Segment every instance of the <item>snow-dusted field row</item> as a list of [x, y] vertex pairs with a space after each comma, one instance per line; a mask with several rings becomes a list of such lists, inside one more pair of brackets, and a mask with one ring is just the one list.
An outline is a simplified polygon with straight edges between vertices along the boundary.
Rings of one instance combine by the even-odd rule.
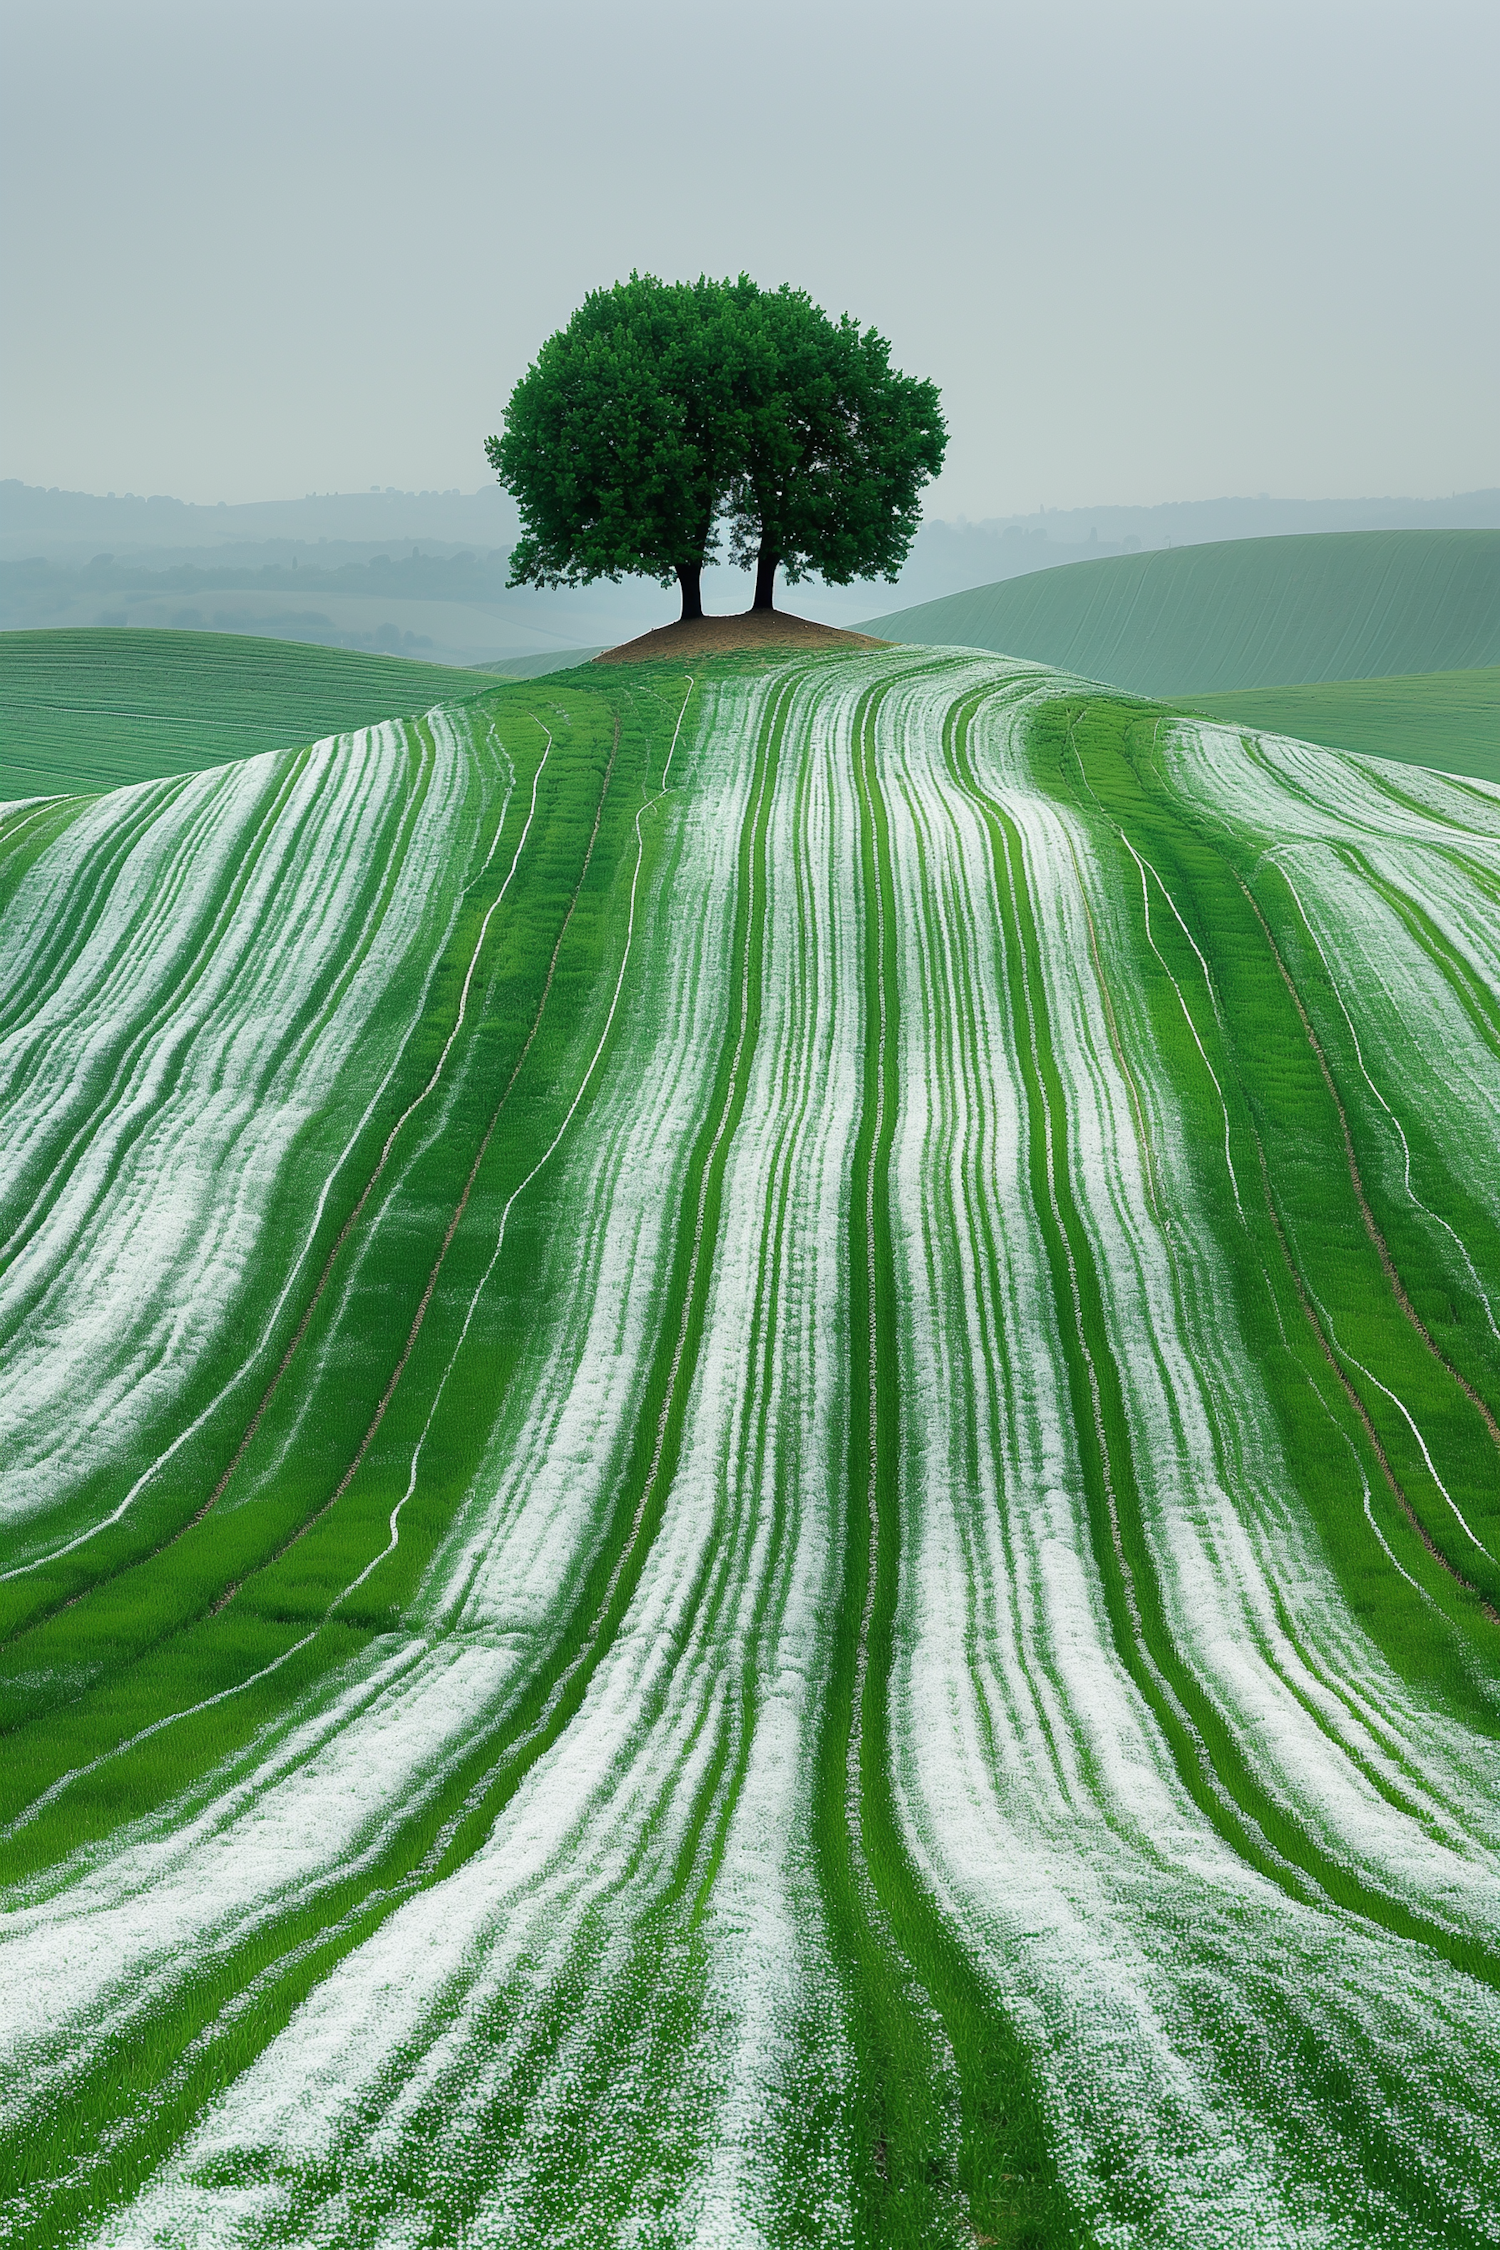
[[247, 1304], [268, 1254], [283, 1274], [254, 1318], [271, 1327], [281, 1291], [296, 1288], [330, 1174], [377, 1098], [426, 999], [427, 982], [512, 774], [485, 721], [438, 714], [328, 741], [296, 756], [269, 754], [174, 782], [141, 785], [92, 800], [25, 872], [0, 921], [0, 1441], [8, 1566], [52, 1554], [116, 1511], [120, 1500], [79, 1522], [74, 1501], [84, 1474], [136, 1456], [149, 1474], [162, 1431], [170, 1442], [184, 1385]]
[[[646, 747], [578, 798], [577, 867], [536, 944], [566, 971], [577, 902], [611, 932], [587, 975], [545, 981], [525, 1050], [568, 1007], [527, 1133], [506, 1153], [482, 1038], [579, 709], [430, 719], [93, 803], [66, 820], [11, 893], [0, 941], [4, 1564], [22, 1577], [90, 1540], [171, 1447], [206, 1362], [252, 1404], [321, 1269], [320, 1198], [380, 1106], [414, 1021], [435, 1025], [403, 1101], [390, 1199], [359, 1206], [288, 1424], [244, 1472], [259, 1507], [304, 1471], [386, 1263], [443, 1245], [364, 1451], [312, 1520], [329, 1562], [255, 1613], [281, 1623], [237, 1736], [109, 1808], [164, 1724], [192, 1737], [186, 1674], [126, 1668], [58, 1777], [12, 1813], [0, 1961], [0, 2082], [14, 2181], [0, 2242], [768, 2245], [1438, 2245], [1500, 2242], [1500, 1623], [1500, 1426], [1500, 794], [1132, 710], [1039, 667], [927, 650], [878, 652], [615, 690]], [[230, 1648], [235, 1588], [191, 1628]]]

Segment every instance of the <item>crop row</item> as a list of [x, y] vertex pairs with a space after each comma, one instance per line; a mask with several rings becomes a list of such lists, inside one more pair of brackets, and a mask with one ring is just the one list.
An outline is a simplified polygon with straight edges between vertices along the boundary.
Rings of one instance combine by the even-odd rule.
[[[1500, 1088], [1500, 799], [1492, 792], [1188, 723], [1028, 665], [920, 650], [575, 682], [239, 768], [243, 829], [205, 813], [224, 776], [157, 786], [16, 831], [16, 1023], [54, 1077], [16, 1156], [18, 1241], [97, 1163], [100, 1236], [173, 1196], [172, 1129], [204, 1151], [204, 1242], [234, 1223], [247, 1246], [151, 1394], [125, 1321], [91, 1346], [123, 1405], [46, 1423], [7, 1598], [5, 2117], [15, 2242], [1277, 2243], [1490, 2241], [1500, 1989], [1495, 1749], [1500, 1646], [1500, 1185], [1487, 1160]], [[249, 1141], [221, 1134], [203, 1085], [276, 1084], [316, 1084], [293, 1131], [258, 1097]], [[67, 1214], [52, 1223], [76, 1302], [108, 1281]], [[338, 969], [294, 941], [305, 865]], [[88, 1341], [62, 1317], [35, 1326], [39, 1365]], [[84, 1033], [46, 1048], [50, 994]]]

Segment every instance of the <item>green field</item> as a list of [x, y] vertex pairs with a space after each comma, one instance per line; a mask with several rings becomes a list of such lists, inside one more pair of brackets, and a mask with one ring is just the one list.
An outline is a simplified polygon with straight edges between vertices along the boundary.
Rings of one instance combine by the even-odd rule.
[[483, 692], [482, 676], [407, 660], [237, 635], [92, 628], [0, 634], [0, 800], [108, 788], [164, 774], [194, 772], [223, 761], [302, 742]]
[[1209, 717], [1354, 752], [1466, 774], [1500, 783], [1500, 668], [1488, 668], [1249, 690], [1194, 699], [1191, 709]]
[[1176, 699], [1223, 691], [1500, 665], [1500, 531], [1400, 531], [1278, 537], [1158, 551], [1041, 571], [870, 620], [863, 629], [898, 642], [983, 648], [1028, 658], [1151, 696]]
[[166, 2244], [1004, 2250], [1478, 2250], [1494, 2243], [1500, 1991], [1500, 799], [1464, 781], [1203, 722], [992, 654], [910, 648], [558, 672], [336, 740], [0, 813], [0, 2233], [9, 2250]]

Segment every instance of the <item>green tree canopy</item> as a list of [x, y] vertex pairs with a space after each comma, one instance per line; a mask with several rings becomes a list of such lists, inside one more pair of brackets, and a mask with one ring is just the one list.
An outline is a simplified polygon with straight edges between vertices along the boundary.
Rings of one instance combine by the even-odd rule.
[[744, 409], [738, 425], [739, 458], [730, 498], [733, 559], [756, 570], [755, 607], [770, 609], [778, 566], [793, 583], [814, 573], [830, 583], [846, 584], [856, 577], [897, 577], [919, 525], [921, 489], [941, 468], [947, 438], [936, 386], [891, 368], [889, 344], [872, 328], [863, 330], [847, 313], [836, 324], [801, 291], [760, 292], [743, 279], [734, 291], [742, 337], [737, 381]]
[[734, 397], [724, 363], [735, 342], [735, 314], [722, 287], [707, 280], [677, 285], [633, 273], [629, 281], [590, 294], [565, 329], [550, 337], [511, 395], [503, 435], [486, 440], [486, 456], [518, 504], [524, 534], [511, 556], [510, 583], [561, 586], [638, 574], [682, 587], [684, 617], [700, 615], [702, 565], [717, 551], [719, 518], [736, 458]]
[[592, 293], [517, 384], [506, 411], [504, 435], [487, 440], [486, 456], [518, 503], [524, 534], [511, 556], [510, 584], [572, 585], [636, 574], [681, 585], [684, 617], [701, 616], [701, 573], [728, 522], [735, 560], [757, 566], [756, 606], [769, 608], [778, 566], [794, 581], [814, 572], [837, 584], [868, 575], [896, 576], [917, 528], [920, 488], [941, 464], [946, 438], [935, 387], [892, 370], [887, 342], [848, 317], [835, 324], [800, 291], [763, 292], [752, 281], [671, 283], [633, 273], [629, 281]]

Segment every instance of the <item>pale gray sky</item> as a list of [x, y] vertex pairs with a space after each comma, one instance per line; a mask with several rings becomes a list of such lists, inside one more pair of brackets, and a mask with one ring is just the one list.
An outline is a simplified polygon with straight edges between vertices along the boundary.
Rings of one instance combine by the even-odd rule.
[[1, 474], [49, 485], [231, 501], [373, 485], [475, 489], [510, 384], [587, 289], [639, 266], [667, 275], [748, 270], [767, 284], [789, 279], [888, 333], [900, 365], [941, 383], [953, 442], [928, 512], [979, 517], [1057, 506], [1249, 495], [1429, 494], [1500, 484], [1499, 9], [1493, 0], [1113, 0], [1005, 4], [545, 0], [359, 0], [10, 0], [0, 41]]

